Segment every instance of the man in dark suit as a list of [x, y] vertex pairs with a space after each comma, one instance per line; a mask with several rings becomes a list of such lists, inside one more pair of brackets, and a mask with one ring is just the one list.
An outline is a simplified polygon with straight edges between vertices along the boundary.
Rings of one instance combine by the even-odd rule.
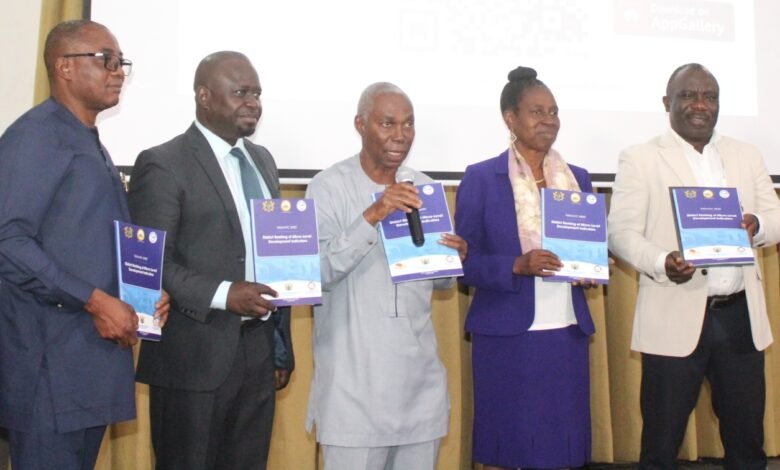
[[[102, 25], [89, 21], [72, 21], [59, 24], [47, 35], [44, 54], [52, 97], [24, 114], [0, 138], [0, 342], [0, 425], [9, 429], [12, 466], [16, 469], [93, 469], [107, 423], [135, 418], [132, 351], [127, 347], [136, 343], [137, 318], [132, 308], [117, 298], [118, 285], [114, 245], [113, 220], [130, 221], [120, 176], [99, 139], [95, 123], [99, 112], [117, 105], [125, 76], [132, 65], [123, 56], [115, 37]], [[168, 306], [167, 299], [158, 304], [156, 314], [163, 323]]]
[[[252, 197], [280, 197], [276, 164], [267, 150], [244, 139], [253, 134], [262, 112], [260, 101], [261, 89], [257, 73], [245, 55], [235, 52], [217, 52], [201, 60], [195, 76], [196, 121], [185, 133], [168, 142], [140, 153], [133, 172], [129, 198], [134, 223], [167, 230], [163, 284], [171, 295], [173, 310], [161, 342], [142, 344], [136, 379], [149, 384], [152, 437], [158, 468], [207, 469], [216, 468], [265, 469], [273, 420], [275, 389], [284, 387], [294, 366], [289, 327], [289, 308], [277, 310], [267, 297], [277, 295], [269, 286], [255, 282], [252, 262], [251, 231], [247, 198]], [[275, 327], [279, 344], [274, 348]]]

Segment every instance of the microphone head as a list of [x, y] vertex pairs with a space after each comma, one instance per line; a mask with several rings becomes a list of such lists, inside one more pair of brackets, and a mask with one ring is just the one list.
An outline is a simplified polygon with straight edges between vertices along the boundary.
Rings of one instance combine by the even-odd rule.
[[397, 170], [396, 175], [396, 182], [400, 182], [405, 183], [414, 184], [414, 171], [406, 167], [402, 167]]

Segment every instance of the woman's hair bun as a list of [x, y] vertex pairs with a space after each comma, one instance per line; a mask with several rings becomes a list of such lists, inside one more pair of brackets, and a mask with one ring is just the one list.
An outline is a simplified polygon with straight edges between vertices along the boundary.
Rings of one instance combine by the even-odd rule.
[[519, 66], [513, 70], [509, 72], [508, 76], [508, 80], [511, 82], [521, 81], [522, 80], [533, 79], [537, 77], [537, 72], [533, 68], [521, 66]]

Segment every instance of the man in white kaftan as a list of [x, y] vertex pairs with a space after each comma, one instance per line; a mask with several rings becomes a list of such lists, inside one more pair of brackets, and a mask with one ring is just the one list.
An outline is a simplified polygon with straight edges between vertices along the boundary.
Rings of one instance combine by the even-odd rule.
[[[307, 430], [316, 424], [316, 440], [323, 445], [326, 469], [430, 469], [435, 468], [439, 439], [447, 433], [449, 404], [445, 369], [438, 356], [436, 339], [431, 317], [431, 289], [446, 289], [453, 285], [453, 278], [393, 284], [379, 233], [379, 222], [396, 209], [408, 210], [422, 205], [413, 186], [395, 182], [395, 173], [405, 159], [414, 136], [412, 107], [406, 95], [393, 85], [381, 83], [370, 86], [361, 97], [355, 125], [363, 140], [363, 148], [359, 154], [340, 162], [316, 175], [308, 186], [307, 195], [316, 201], [322, 265], [323, 303], [315, 308], [314, 349], [315, 367], [307, 419]], [[447, 234], [440, 242], [455, 248], [465, 257], [465, 242], [459, 237]], [[432, 180], [421, 173], [415, 172], [415, 184]], [[383, 191], [382, 197], [373, 204], [371, 194]]]

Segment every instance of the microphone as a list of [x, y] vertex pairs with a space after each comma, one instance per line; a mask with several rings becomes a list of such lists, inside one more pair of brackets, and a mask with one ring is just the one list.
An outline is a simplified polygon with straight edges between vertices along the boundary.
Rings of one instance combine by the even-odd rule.
[[[424, 246], [425, 239], [418, 208], [412, 208], [411, 212], [406, 213], [409, 228], [413, 244], [418, 247]], [[401, 183], [414, 184], [414, 175], [413, 171], [407, 168], [400, 168], [396, 175], [396, 181]]]

